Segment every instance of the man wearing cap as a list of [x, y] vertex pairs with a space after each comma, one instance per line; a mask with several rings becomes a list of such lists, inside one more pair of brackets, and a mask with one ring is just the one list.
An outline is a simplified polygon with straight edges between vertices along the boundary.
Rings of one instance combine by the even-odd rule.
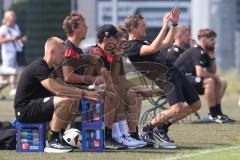
[[[172, 124], [188, 115], [197, 111], [200, 107], [200, 101], [198, 95], [191, 84], [189, 83], [187, 79], [167, 58], [158, 52], [160, 48], [169, 48], [172, 43], [174, 39], [175, 30], [178, 23], [180, 12], [178, 8], [173, 8], [170, 12], [164, 15], [162, 23], [162, 27], [159, 33], [151, 44], [143, 40], [146, 38], [146, 25], [143, 17], [139, 15], [130, 16], [125, 19], [125, 25], [129, 32], [129, 40], [125, 52], [128, 56], [131, 61], [135, 63], [138, 62], [156, 63], [159, 64], [158, 70], [161, 70], [164, 64], [169, 70], [164, 77], [160, 77], [157, 75], [152, 74], [147, 76], [156, 83], [157, 83], [160, 88], [163, 87], [160, 82], [164, 82], [163, 80], [170, 82], [175, 86], [169, 93], [165, 94], [170, 107], [163, 111], [158, 113], [150, 122], [150, 123], [143, 127], [143, 132], [141, 136], [142, 139], [152, 144], [157, 142], [157, 144], [164, 148], [176, 148], [174, 141], [169, 138], [167, 134], [168, 133], [168, 129]], [[144, 64], [141, 67], [142, 74], [149, 73], [156, 68], [146, 68]], [[165, 36], [168, 25], [169, 20], [173, 23], [167, 35]], [[190, 105], [184, 106], [183, 104], [185, 101]]]
[[[110, 24], [107, 24], [100, 27], [97, 34], [98, 42], [95, 46], [88, 47], [88, 53], [95, 57], [100, 58], [111, 75], [111, 79], [106, 83], [106, 90], [115, 92], [120, 98], [118, 106], [112, 106], [116, 111], [115, 117], [112, 125], [112, 129], [106, 129], [105, 134], [106, 132], [106, 140], [112, 139], [118, 143], [123, 144], [129, 148], [135, 148], [145, 146], [146, 144], [145, 142], [132, 138], [128, 133], [125, 123], [126, 113], [127, 107], [132, 107], [127, 104], [127, 90], [121, 86], [115, 83], [119, 77], [120, 65], [120, 61], [121, 55], [119, 55], [119, 47], [120, 43], [119, 39], [121, 35], [114, 26]], [[138, 113], [138, 109], [133, 111]]]
[[209, 107], [210, 112], [208, 116], [209, 120], [218, 123], [224, 123], [233, 122], [234, 120], [223, 114], [221, 110], [221, 100], [225, 92], [227, 85], [226, 81], [224, 80], [216, 74], [215, 48], [215, 41], [217, 34], [212, 30], [207, 28], [205, 29], [200, 29], [198, 35], [199, 44], [187, 50], [176, 60], [175, 65], [184, 73], [195, 88], [199, 95], [204, 95], [206, 100]]

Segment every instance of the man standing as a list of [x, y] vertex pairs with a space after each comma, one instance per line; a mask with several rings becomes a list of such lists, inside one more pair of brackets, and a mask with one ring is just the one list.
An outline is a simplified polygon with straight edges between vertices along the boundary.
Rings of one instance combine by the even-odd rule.
[[[149, 43], [144, 40], [146, 36], [146, 25], [144, 20], [142, 16], [134, 15], [136, 16], [130, 16], [125, 19], [125, 25], [129, 32], [129, 39], [127, 47], [125, 51], [132, 63], [133, 62], [140, 62], [155, 63], [160, 64], [158, 70], [161, 70], [161, 66], [164, 65], [170, 69], [164, 79], [174, 84], [174, 89], [166, 95], [170, 106], [170, 108], [158, 113], [156, 117], [151, 120], [150, 123], [143, 127], [142, 139], [152, 144], [155, 142], [159, 142], [160, 146], [164, 148], [176, 148], [174, 141], [170, 140], [167, 134], [169, 126], [186, 116], [192, 113], [197, 111], [200, 107], [200, 102], [199, 98], [192, 85], [188, 81], [184, 75], [176, 68], [161, 54], [159, 54], [159, 48], [169, 48], [173, 41], [176, 27], [178, 23], [180, 13], [179, 9], [175, 8], [165, 15], [163, 19], [162, 27], [159, 33], [152, 43]], [[149, 76], [149, 78], [158, 84], [161, 89], [161, 84], [163, 80], [153, 74], [153, 76]], [[165, 38], [165, 35], [169, 20], [171, 20], [172, 24], [168, 33]], [[143, 72], [143, 73], [147, 73], [152, 71], [145, 68], [144, 63], [141, 67]], [[190, 106], [182, 106], [185, 100]], [[156, 68], [152, 68], [153, 70]], [[143, 71], [145, 69], [147, 70]]]
[[60, 153], [68, 152], [72, 150], [72, 148], [68, 146], [64, 145], [64, 143], [60, 141], [60, 131], [65, 129], [70, 121], [74, 120], [75, 117], [78, 113], [78, 107], [79, 101], [82, 97], [86, 97], [90, 96], [94, 98], [100, 98], [100, 95], [94, 92], [86, 92], [80, 89], [66, 85], [61, 81], [53, 71], [53, 65], [60, 64], [64, 56], [65, 48], [62, 40], [56, 37], [51, 37], [46, 41], [45, 46], [45, 50], [44, 57], [36, 60], [29, 65], [23, 72], [19, 81], [15, 98], [14, 103], [14, 107], [17, 120], [23, 123], [42, 123], [50, 121], [51, 137], [47, 147], [45, 148], [45, 152]]
[[205, 29], [200, 29], [198, 35], [199, 44], [191, 48], [186, 51], [176, 60], [175, 64], [178, 68], [184, 72], [187, 77], [194, 86], [199, 95], [204, 95], [206, 100], [209, 107], [209, 119], [217, 123], [226, 123], [235, 121], [223, 114], [221, 110], [221, 101], [226, 89], [227, 85], [226, 81], [224, 80], [216, 74], [217, 68], [216, 69], [215, 41], [217, 34], [212, 30], [207, 28]]
[[[5, 75], [10, 75], [9, 80], [9, 81], [11, 85], [11, 91], [8, 93], [12, 96], [14, 96], [16, 92], [17, 80], [17, 74], [19, 74], [21, 70], [19, 67], [19, 63], [18, 65], [16, 59], [18, 52], [22, 52], [23, 48], [23, 43], [27, 41], [27, 37], [20, 34], [22, 34], [19, 27], [16, 23], [16, 16], [14, 11], [9, 10], [4, 13], [3, 24], [0, 28], [0, 36], [1, 52], [2, 64], [0, 67], [0, 74], [4, 76]], [[0, 80], [1, 80], [5, 77], [0, 76]]]

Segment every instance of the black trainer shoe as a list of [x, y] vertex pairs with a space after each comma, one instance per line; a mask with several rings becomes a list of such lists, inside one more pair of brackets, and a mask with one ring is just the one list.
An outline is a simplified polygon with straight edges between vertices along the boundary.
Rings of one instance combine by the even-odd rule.
[[171, 140], [167, 134], [168, 130], [163, 130], [158, 128], [154, 128], [153, 131], [153, 136], [155, 140], [155, 147], [157, 148], [162, 147], [160, 148], [172, 149], [176, 148], [176, 145], [173, 140]]
[[228, 116], [224, 114], [222, 114], [222, 117], [228, 121], [229, 123], [233, 123], [237, 121], [233, 119], [232, 119]]
[[59, 139], [55, 139], [53, 140], [48, 142], [48, 145], [45, 147], [44, 152], [51, 153], [64, 153], [71, 152], [73, 149], [73, 147], [66, 145], [64, 145]]
[[148, 146], [153, 146], [155, 142], [155, 141], [153, 137], [153, 132], [152, 131], [148, 131], [146, 132], [142, 132], [141, 136], [140, 134], [140, 139], [148, 143]]
[[111, 138], [107, 139], [109, 140], [105, 140], [105, 149], [119, 150], [126, 149], [127, 149], [127, 146], [126, 146], [122, 144], [117, 142]]
[[209, 115], [209, 119], [214, 122], [220, 124], [226, 123], [230, 123], [229, 119], [226, 118], [226, 117], [222, 115], [218, 115], [215, 117], [211, 117], [213, 116]]

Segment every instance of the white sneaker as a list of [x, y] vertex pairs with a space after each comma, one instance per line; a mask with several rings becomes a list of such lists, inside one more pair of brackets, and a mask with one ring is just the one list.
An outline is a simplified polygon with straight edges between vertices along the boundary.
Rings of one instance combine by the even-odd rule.
[[128, 139], [132, 141], [136, 141], [134, 142], [138, 143], [137, 149], [138, 148], [140, 148], [146, 146], [148, 143], [144, 141], [140, 140], [134, 138], [129, 135], [128, 137], [127, 135], [127, 139]]
[[113, 139], [119, 143], [120, 143], [128, 147], [129, 148], [133, 148], [131, 149], [136, 148], [138, 148], [139, 143], [128, 138], [124, 135], [119, 138], [114, 138], [113, 136]]
[[174, 142], [160, 141], [156, 140], [155, 144], [154, 145], [155, 148], [162, 148], [169, 149], [173, 149], [177, 148], [175, 143]]

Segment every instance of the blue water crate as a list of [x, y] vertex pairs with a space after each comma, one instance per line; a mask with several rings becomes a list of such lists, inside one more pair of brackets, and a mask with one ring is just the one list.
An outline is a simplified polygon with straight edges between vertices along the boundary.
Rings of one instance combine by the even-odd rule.
[[84, 152], [102, 152], [104, 149], [104, 121], [103, 117], [104, 109], [104, 105], [102, 101], [94, 101], [90, 100], [82, 99], [81, 103], [82, 103], [82, 150]]
[[83, 125], [82, 132], [82, 151], [85, 152], [102, 152], [104, 149], [104, 130], [101, 124], [96, 125], [96, 123], [93, 125], [89, 125], [87, 126]]
[[101, 122], [103, 121], [104, 105], [102, 101], [96, 101], [83, 99], [81, 100], [82, 108], [82, 122], [90, 123]]
[[46, 138], [45, 137], [45, 124], [43, 123], [23, 123], [17, 122], [16, 125], [16, 151], [19, 152], [42, 152], [44, 151]]

